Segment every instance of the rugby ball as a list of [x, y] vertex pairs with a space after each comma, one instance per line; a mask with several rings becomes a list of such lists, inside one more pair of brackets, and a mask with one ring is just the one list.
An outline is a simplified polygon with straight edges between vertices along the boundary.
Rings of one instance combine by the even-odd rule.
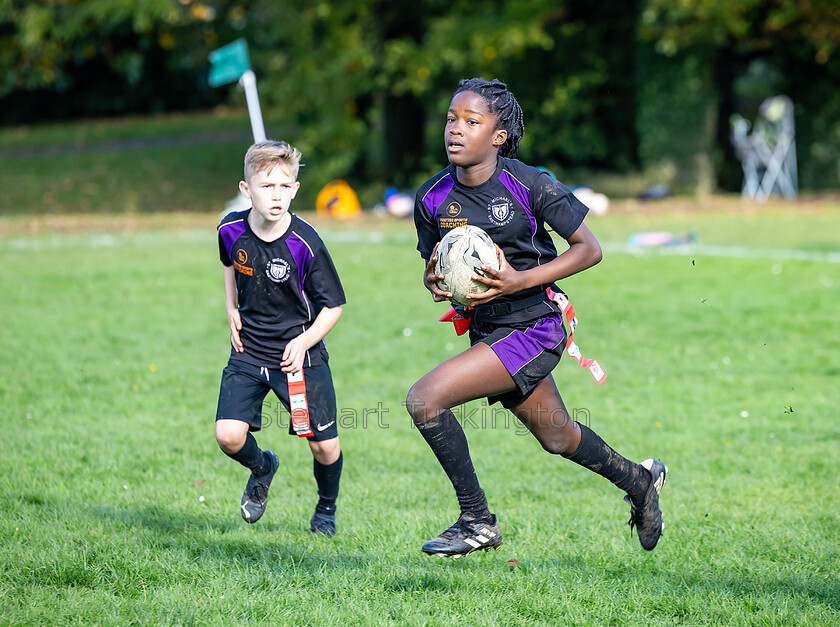
[[487, 276], [481, 267], [486, 266], [499, 270], [499, 261], [494, 243], [487, 233], [479, 227], [466, 225], [451, 230], [442, 239], [437, 251], [438, 260], [435, 267], [436, 274], [443, 274], [444, 278], [438, 282], [438, 288], [452, 293], [451, 301], [458, 305], [469, 306], [471, 301], [465, 295], [472, 293], [482, 293], [488, 290], [488, 286], [471, 278], [474, 275]]

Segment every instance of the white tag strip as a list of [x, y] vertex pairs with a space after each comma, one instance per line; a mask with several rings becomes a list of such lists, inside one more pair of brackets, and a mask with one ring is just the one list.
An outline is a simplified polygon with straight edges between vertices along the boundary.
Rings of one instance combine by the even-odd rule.
[[572, 305], [566, 294], [562, 292], [554, 292], [550, 287], [546, 291], [549, 298], [560, 306], [566, 321], [569, 327], [569, 335], [566, 347], [566, 352], [580, 363], [581, 367], [588, 368], [590, 372], [600, 386], [607, 379], [607, 375], [600, 365], [597, 360], [584, 358], [578, 346], [573, 340], [573, 334], [578, 322]]

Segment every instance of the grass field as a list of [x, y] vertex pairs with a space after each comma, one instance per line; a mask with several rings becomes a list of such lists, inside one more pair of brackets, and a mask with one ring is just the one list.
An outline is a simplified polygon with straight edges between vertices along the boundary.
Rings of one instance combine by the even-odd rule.
[[[345, 465], [335, 539], [311, 538], [306, 526], [316, 499], [308, 448], [277, 425], [276, 400], [264, 408], [273, 421], [257, 438], [286, 461], [273, 482], [267, 515], [254, 527], [242, 523], [237, 508], [247, 473], [217, 450], [212, 428], [219, 377], [229, 351], [213, 216], [173, 216], [145, 222], [100, 219], [40, 224], [34, 235], [22, 220], [3, 219], [0, 234], [2, 349], [0, 353], [0, 624], [581, 625], [827, 625], [840, 623], [838, 452], [838, 381], [840, 377], [840, 263], [840, 208], [835, 204], [699, 210], [673, 204], [646, 211], [629, 209], [589, 222], [608, 252], [601, 265], [565, 282], [581, 320], [576, 337], [585, 355], [598, 357], [610, 376], [602, 388], [567, 358], [554, 373], [568, 406], [620, 451], [637, 460], [656, 454], [672, 469], [662, 497], [667, 529], [658, 549], [646, 554], [625, 525], [629, 511], [616, 487], [572, 464], [548, 455], [505, 414], [477, 403], [461, 409], [477, 470], [505, 535], [500, 550], [451, 562], [425, 557], [418, 546], [454, 521], [458, 508], [448, 481], [400, 406], [409, 387], [421, 374], [466, 345], [436, 319], [444, 310], [425, 295], [410, 222], [317, 223], [339, 267], [349, 301], [344, 316], [328, 339], [339, 402]], [[628, 251], [623, 245], [631, 231], [664, 229], [698, 233], [701, 246], [691, 249]]]
[[[241, 173], [243, 156], [250, 143], [250, 128], [246, 111], [221, 109], [199, 114], [107, 119], [45, 125], [0, 128], [0, 214], [121, 214], [167, 212], [203, 212], [233, 197]], [[265, 125], [268, 133], [282, 135], [281, 123], [267, 114]]]

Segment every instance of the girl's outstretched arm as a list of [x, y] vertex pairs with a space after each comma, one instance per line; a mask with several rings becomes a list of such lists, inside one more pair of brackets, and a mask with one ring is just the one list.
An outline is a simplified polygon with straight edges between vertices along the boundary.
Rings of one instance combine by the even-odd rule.
[[517, 271], [509, 265], [501, 249], [497, 246], [500, 264], [500, 270], [494, 270], [486, 266], [481, 267], [488, 275], [484, 277], [476, 275], [471, 278], [489, 286], [489, 290], [480, 294], [466, 295], [470, 298], [476, 297], [471, 304], [484, 304], [500, 296], [513, 294], [532, 287], [549, 284], [580, 272], [597, 264], [602, 258], [601, 246], [585, 224], [581, 225], [567, 240], [570, 247], [550, 262], [524, 271]]

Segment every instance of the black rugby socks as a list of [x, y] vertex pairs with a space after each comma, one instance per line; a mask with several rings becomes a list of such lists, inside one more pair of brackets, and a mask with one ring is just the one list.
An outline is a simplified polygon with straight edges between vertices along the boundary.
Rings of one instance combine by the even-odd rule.
[[323, 465], [317, 459], [313, 459], [314, 464], [314, 468], [313, 472], [318, 488], [319, 501], [316, 507], [316, 514], [334, 517], [336, 512], [336, 502], [339, 490], [339, 486], [343, 463], [343, 451], [334, 463], [329, 465]]
[[446, 410], [439, 415], [416, 426], [432, 450], [454, 487], [462, 514], [470, 511], [478, 520], [489, 519], [491, 515], [484, 493], [480, 486], [471, 460], [467, 441], [464, 433], [454, 414], [450, 410]]
[[224, 453], [250, 470], [257, 477], [264, 475], [270, 471], [270, 463], [266, 454], [259, 448], [253, 435], [249, 432], [246, 437], [245, 443], [241, 449], [235, 453]]
[[585, 425], [578, 423], [581, 433], [581, 440], [575, 452], [564, 457], [606, 478], [619, 488], [627, 493], [636, 505], [642, 502], [651, 480], [651, 475], [644, 467], [628, 460], [619, 454], [608, 445], [593, 431]]

